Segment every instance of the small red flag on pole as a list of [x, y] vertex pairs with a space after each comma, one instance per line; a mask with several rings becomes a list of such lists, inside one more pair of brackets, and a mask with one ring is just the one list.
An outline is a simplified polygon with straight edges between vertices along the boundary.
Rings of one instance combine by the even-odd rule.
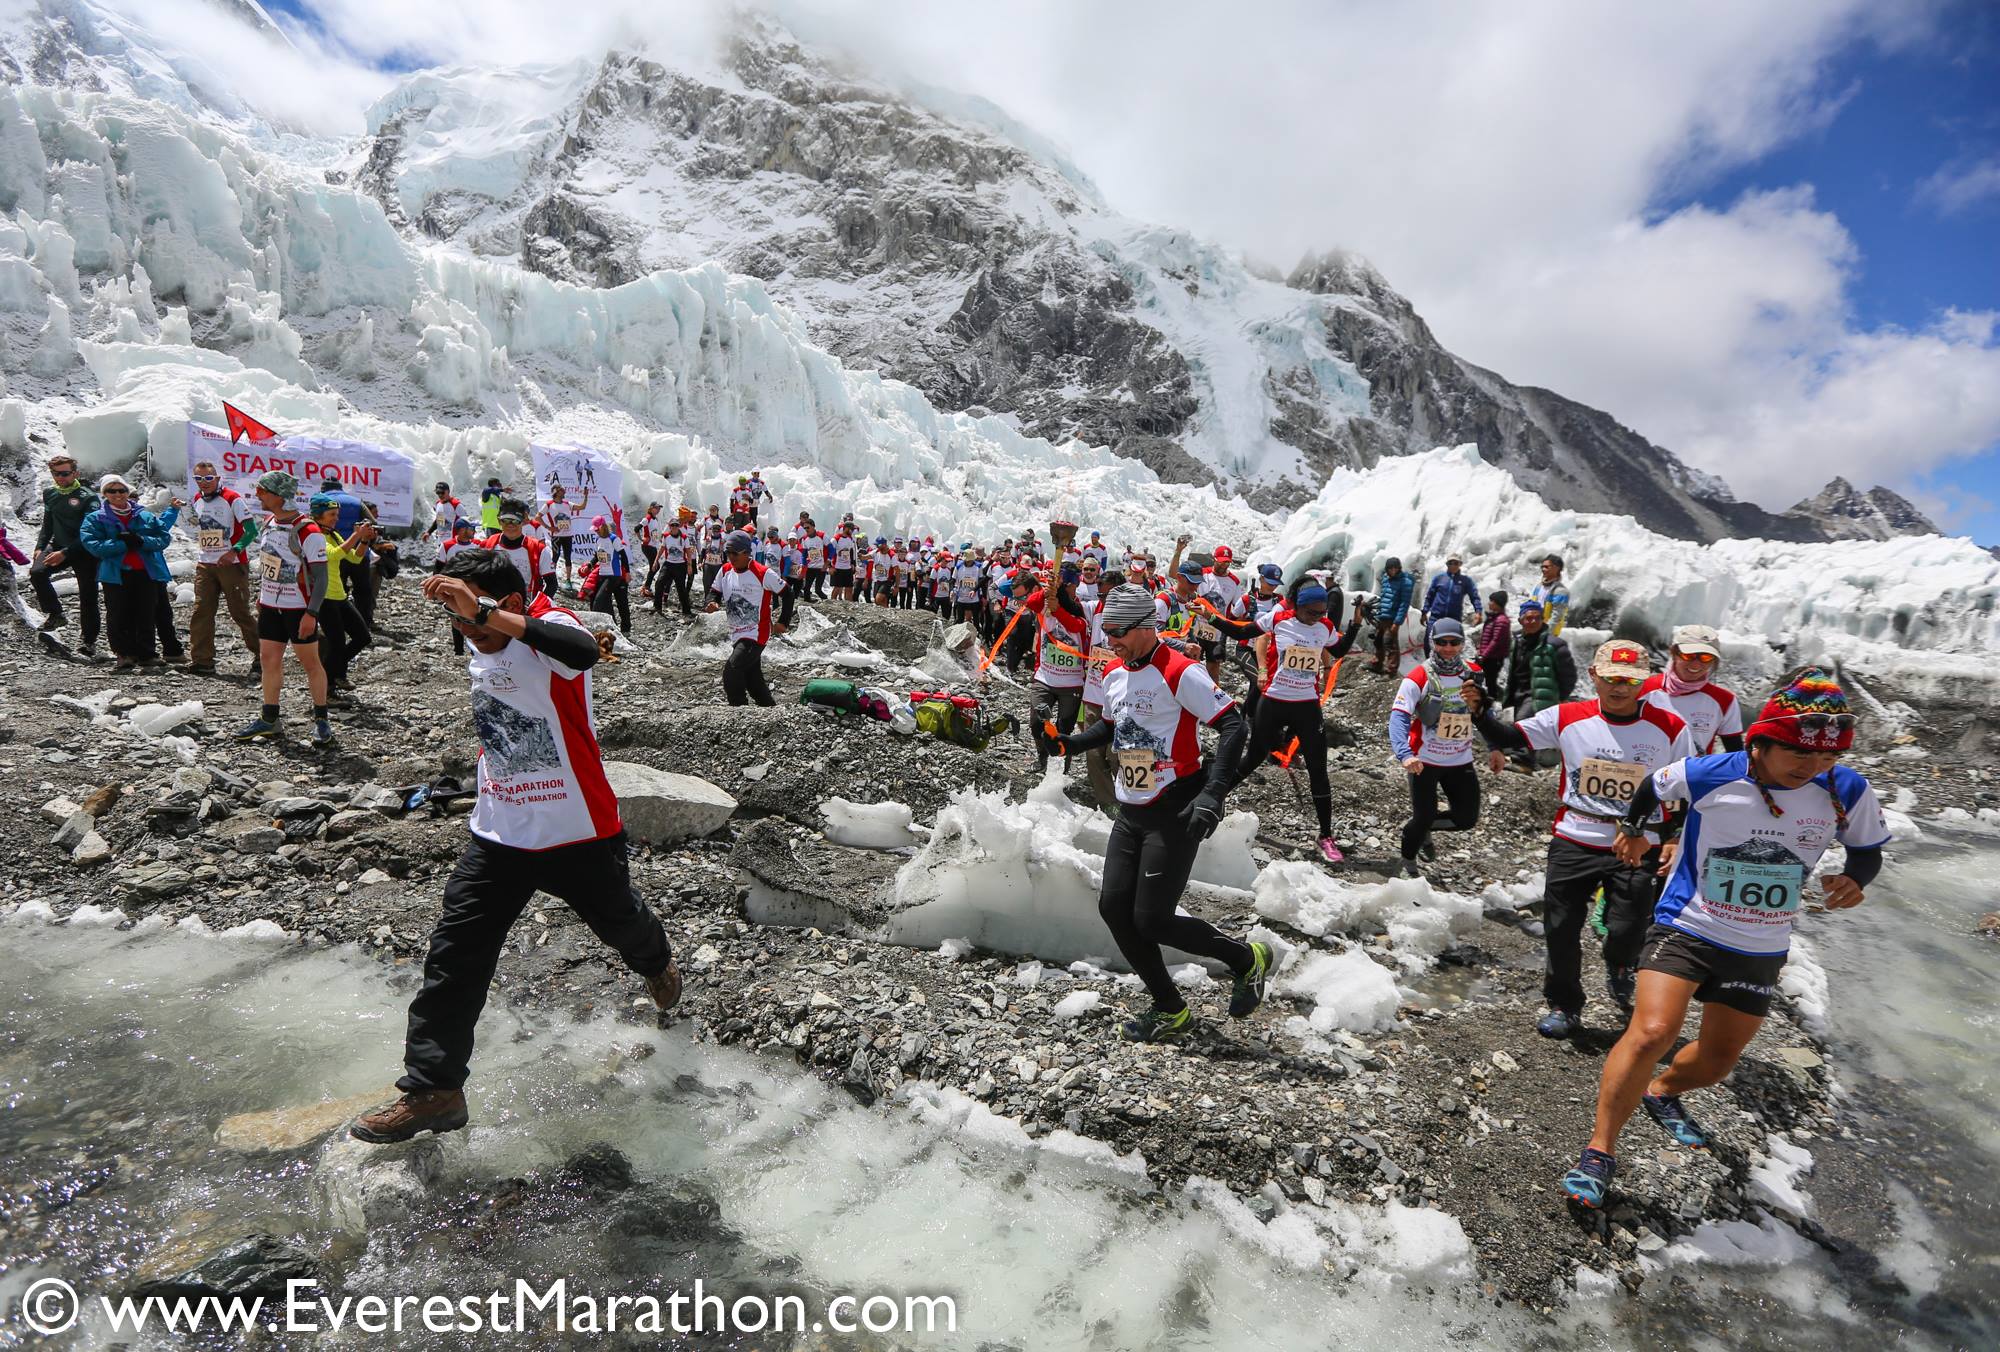
[[277, 434], [272, 429], [225, 401], [223, 406], [232, 444], [245, 437], [254, 442], [265, 442], [277, 440]]

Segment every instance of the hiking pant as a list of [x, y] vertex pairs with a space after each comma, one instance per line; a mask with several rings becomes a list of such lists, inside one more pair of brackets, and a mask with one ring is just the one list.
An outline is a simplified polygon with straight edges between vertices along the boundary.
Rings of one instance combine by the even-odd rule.
[[[1415, 860], [1421, 846], [1434, 831], [1462, 831], [1471, 829], [1479, 820], [1481, 793], [1476, 764], [1443, 767], [1426, 764], [1420, 774], [1409, 776], [1412, 815], [1404, 825], [1401, 838], [1401, 857], [1406, 860]], [[1446, 799], [1448, 816], [1439, 817], [1438, 798], [1441, 789]]]
[[1247, 944], [1224, 935], [1204, 920], [1176, 912], [1200, 845], [1180, 824], [1180, 814], [1202, 790], [1201, 775], [1175, 781], [1149, 805], [1122, 804], [1106, 844], [1098, 911], [1128, 965], [1143, 981], [1157, 1009], [1173, 1014], [1186, 1006], [1167, 970], [1162, 945], [1225, 963], [1233, 974], [1249, 970], [1254, 958]]
[[1271, 753], [1282, 749], [1296, 736], [1300, 755], [1304, 755], [1320, 836], [1332, 836], [1330, 779], [1328, 772], [1328, 747], [1323, 716], [1317, 699], [1281, 700], [1264, 695], [1259, 698], [1251, 717], [1251, 733], [1247, 750], [1234, 778], [1239, 783], [1260, 768]]
[[1601, 885], [1606, 897], [1604, 959], [1607, 968], [1636, 967], [1662, 882], [1656, 875], [1660, 860], [1660, 847], [1651, 846], [1638, 868], [1624, 866], [1608, 848], [1591, 848], [1557, 836], [1551, 839], [1547, 857], [1543, 916], [1547, 949], [1543, 997], [1550, 1008], [1580, 1014], [1586, 999], [1581, 980], [1581, 937], [1594, 905], [1595, 892]]
[[445, 887], [442, 912], [431, 935], [422, 986], [409, 1009], [405, 1051], [405, 1073], [396, 1083], [402, 1091], [461, 1088], [466, 1081], [476, 1025], [508, 933], [537, 889], [560, 898], [635, 972], [647, 977], [663, 972], [672, 954], [663, 926], [630, 883], [625, 834], [612, 837], [540, 850], [517, 849], [472, 835]]
[[657, 614], [663, 611], [670, 587], [677, 595], [681, 611], [684, 616], [692, 616], [689, 566], [685, 561], [677, 563], [673, 562], [663, 562], [659, 565], [658, 574], [654, 587], [653, 608]]
[[767, 708], [776, 704], [768, 685], [761, 664], [762, 646], [753, 639], [746, 638], [737, 640], [723, 666], [722, 683], [728, 704], [739, 706], [752, 702]]
[[321, 655], [330, 681], [346, 682], [352, 658], [372, 643], [372, 631], [367, 621], [351, 600], [328, 598], [322, 602], [317, 621], [321, 636]]
[[97, 579], [97, 560], [79, 546], [66, 553], [64, 562], [56, 567], [31, 567], [29, 574], [30, 587], [38, 607], [46, 617], [58, 624], [64, 621], [63, 607], [53, 584], [54, 574], [69, 571], [76, 583], [75, 599], [80, 618], [80, 641], [86, 648], [95, 645], [102, 629], [99, 601], [100, 585]]
[[608, 616], [614, 614], [614, 605], [621, 632], [629, 637], [631, 626], [628, 579], [622, 575], [610, 576], [600, 576], [595, 587], [591, 605], [591, 609]]
[[250, 603], [250, 587], [247, 566], [234, 559], [226, 559], [216, 563], [197, 564], [194, 579], [194, 604], [190, 622], [190, 658], [196, 666], [213, 666], [215, 659], [215, 632], [218, 603], [226, 603], [230, 618], [243, 640], [246, 650], [255, 658], [260, 651], [255, 622]]
[[[1032, 716], [1036, 732], [1047, 721], [1055, 722], [1059, 732], [1066, 735], [1075, 729], [1081, 704], [1082, 686], [1070, 688], [1052, 687], [1036, 679], [1030, 683]], [[1046, 746], [1038, 735], [1036, 739], [1038, 771], [1047, 769], [1049, 755]], [[1065, 767], [1069, 764], [1066, 756]]]

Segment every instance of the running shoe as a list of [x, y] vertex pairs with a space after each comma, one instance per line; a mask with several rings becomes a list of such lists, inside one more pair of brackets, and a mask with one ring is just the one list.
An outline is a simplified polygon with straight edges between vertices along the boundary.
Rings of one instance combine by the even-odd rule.
[[1319, 854], [1327, 864], [1344, 864], [1344, 855], [1333, 837], [1329, 835], [1320, 837], [1317, 846]]
[[1137, 1042], [1176, 1042], [1185, 1040], [1192, 1034], [1196, 1026], [1191, 1010], [1186, 1007], [1172, 1014], [1153, 1008], [1121, 1025], [1119, 1035], [1122, 1040]]
[[1542, 1036], [1552, 1039], [1564, 1039], [1573, 1036], [1582, 1026], [1581, 1014], [1560, 1010], [1552, 1010], [1541, 1019], [1536, 1026], [1536, 1031]]
[[259, 717], [238, 730], [234, 735], [236, 740], [245, 741], [276, 736], [279, 730], [277, 724]]
[[1435, 861], [1436, 853], [1431, 837], [1427, 834], [1417, 847], [1417, 857], [1426, 863]]
[[1636, 995], [1636, 967], [1607, 967], [1606, 984], [1608, 995], [1621, 1009], [1629, 1013]]
[[1577, 1164], [1563, 1176], [1561, 1185], [1566, 1195], [1573, 1201], [1587, 1208], [1598, 1209], [1602, 1207], [1607, 1189], [1615, 1173], [1616, 1163], [1613, 1156], [1591, 1148], [1585, 1148]]
[[331, 746], [335, 739], [335, 734], [329, 721], [321, 720], [315, 723], [310, 745], [316, 748], [323, 748]]
[[1271, 952], [1267, 944], [1253, 941], [1249, 946], [1252, 953], [1252, 965], [1247, 971], [1235, 977], [1228, 1011], [1231, 1017], [1244, 1017], [1252, 1013], [1264, 1000], [1270, 978]]
[[1678, 1096], [1658, 1096], [1647, 1094], [1642, 1097], [1641, 1103], [1646, 1113], [1658, 1123], [1681, 1145], [1693, 1150], [1708, 1150], [1709, 1138], [1687, 1113]]

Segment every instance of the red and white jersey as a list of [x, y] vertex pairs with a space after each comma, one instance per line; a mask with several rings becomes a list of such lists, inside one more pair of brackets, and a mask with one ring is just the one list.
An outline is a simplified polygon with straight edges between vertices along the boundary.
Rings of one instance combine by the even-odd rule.
[[433, 515], [428, 531], [440, 531], [449, 537], [460, 514], [460, 502], [455, 496], [434, 500]]
[[266, 515], [257, 541], [259, 585], [257, 599], [259, 605], [276, 609], [303, 610], [307, 605], [306, 582], [309, 567], [313, 564], [325, 565], [328, 559], [326, 538], [318, 526], [302, 514], [289, 523], [279, 523], [274, 515]]
[[1114, 730], [1110, 753], [1119, 801], [1136, 805], [1149, 804], [1177, 780], [1200, 769], [1199, 725], [1210, 724], [1234, 702], [1212, 682], [1203, 664], [1164, 644], [1157, 644], [1149, 661], [1135, 671], [1119, 660], [1108, 666], [1103, 679], [1103, 711]]
[[1680, 696], [1670, 696], [1664, 688], [1664, 673], [1655, 673], [1647, 678], [1641, 689], [1643, 699], [1648, 703], [1678, 714], [1688, 726], [1696, 755], [1706, 755], [1716, 750], [1718, 737], [1725, 734], [1742, 736], [1744, 728], [1741, 704], [1732, 692], [1712, 682]]
[[241, 546], [246, 523], [254, 517], [264, 515], [255, 500], [223, 487], [213, 495], [196, 494], [191, 500], [187, 513], [180, 519], [186, 522], [197, 543], [199, 563], [245, 562]]
[[526, 590], [531, 594], [538, 590], [544, 573], [541, 562], [544, 546], [542, 542], [529, 538], [524, 531], [519, 542], [509, 543], [503, 533], [492, 535], [478, 542], [484, 548], [496, 550], [510, 559], [521, 574]]
[[[1596, 700], [1567, 702], [1545, 709], [1517, 725], [1533, 749], [1560, 749], [1561, 802], [1552, 827], [1557, 836], [1588, 847], [1607, 850], [1615, 843], [1617, 822], [1623, 818], [1643, 776], [1694, 755], [1687, 724], [1673, 712], [1641, 701], [1635, 719], [1613, 722], [1602, 715]], [[1649, 832], [1647, 838], [1657, 843], [1657, 834]]]
[[[589, 670], [574, 669], [516, 639], [494, 654], [472, 651], [468, 662], [474, 723], [482, 748], [478, 766], [478, 794], [469, 825], [475, 835], [516, 849], [539, 850], [612, 837], [622, 829], [617, 800], [605, 776], [594, 727]], [[529, 601], [529, 615], [549, 623], [590, 632], [570, 611], [553, 606], [538, 594]]]
[[806, 568], [810, 570], [822, 570], [826, 565], [827, 544], [825, 536], [817, 530], [800, 535]]
[[725, 566], [715, 579], [714, 590], [721, 596], [721, 605], [728, 619], [730, 642], [749, 638], [761, 646], [769, 642], [771, 621], [770, 597], [784, 588], [784, 581], [777, 571], [752, 560], [743, 570]]
[[1419, 707], [1429, 689], [1433, 673], [1421, 663], [1403, 678], [1391, 708], [1408, 716], [1409, 726], [1408, 755], [1414, 755], [1428, 766], [1449, 767], [1471, 764], [1474, 758], [1473, 735], [1470, 713], [1459, 692], [1466, 679], [1477, 679], [1481, 670], [1475, 662], [1466, 661], [1457, 675], [1436, 674], [1442, 689], [1442, 704], [1436, 724], [1427, 728], [1419, 716]]
[[835, 571], [853, 571], [856, 562], [858, 543], [857, 537], [844, 534], [835, 537], [831, 545], [832, 567]]
[[1263, 697], [1285, 701], [1300, 702], [1319, 699], [1319, 676], [1325, 664], [1323, 653], [1335, 641], [1335, 630], [1329, 618], [1309, 625], [1286, 603], [1257, 618], [1256, 624], [1272, 637], [1264, 653], [1260, 684]]
[[1077, 689], [1085, 684], [1088, 644], [1088, 627], [1083, 617], [1049, 603], [1046, 592], [1038, 589], [1026, 598], [1023, 606], [1036, 617], [1036, 663], [1033, 679], [1053, 689]]
[[641, 548], [657, 544], [663, 525], [657, 513], [649, 513], [641, 517], [636, 527], [636, 536]]
[[1233, 573], [1226, 574], [1210, 570], [1206, 572], [1198, 593], [1206, 598], [1225, 616], [1235, 618], [1241, 613], [1241, 602], [1244, 595], [1244, 584], [1241, 577]]
[[686, 564], [695, 544], [680, 525], [672, 525], [661, 535], [658, 546], [659, 555], [662, 562], [675, 565]]

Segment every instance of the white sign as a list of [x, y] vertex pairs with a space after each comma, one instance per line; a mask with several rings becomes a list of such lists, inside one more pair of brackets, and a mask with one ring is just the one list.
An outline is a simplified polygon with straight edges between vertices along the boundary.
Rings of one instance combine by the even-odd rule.
[[224, 485], [252, 497], [257, 478], [273, 469], [288, 473], [299, 481], [293, 504], [301, 512], [326, 478], [338, 479], [346, 491], [375, 508], [382, 525], [407, 526], [414, 522], [415, 460], [402, 452], [369, 443], [305, 436], [289, 436], [274, 442], [231, 441], [227, 430], [191, 421], [187, 425], [188, 498], [194, 497], [193, 468], [198, 461], [213, 462]]
[[571, 536], [591, 536], [591, 519], [601, 514], [609, 518], [622, 503], [623, 470], [618, 463], [600, 451], [583, 446], [553, 447], [530, 445], [537, 497], [546, 521], [553, 490], [559, 484], [564, 490], [564, 500], [571, 523]]

